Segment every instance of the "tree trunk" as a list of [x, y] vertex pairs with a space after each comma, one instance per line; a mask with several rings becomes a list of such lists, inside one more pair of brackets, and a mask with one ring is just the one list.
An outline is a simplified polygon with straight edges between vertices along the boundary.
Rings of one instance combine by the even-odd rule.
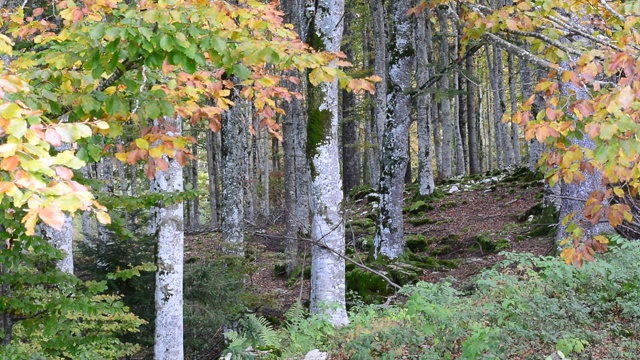
[[469, 157], [469, 170], [472, 175], [478, 174], [482, 172], [481, 165], [478, 155], [480, 149], [478, 145], [478, 139], [479, 135], [478, 128], [478, 120], [476, 116], [475, 87], [470, 78], [474, 69], [472, 56], [466, 59], [466, 69], [469, 75], [466, 81], [467, 95], [467, 125], [468, 129], [467, 133], [468, 137]]
[[[428, 108], [430, 95], [426, 91], [417, 96], [417, 116], [418, 138], [418, 181], [419, 185], [418, 194], [424, 196], [433, 193], [435, 188], [432, 165], [433, 158], [431, 148], [431, 124], [430, 113]], [[428, 79], [430, 74], [428, 66], [430, 62], [427, 46], [427, 36], [426, 15], [423, 13], [416, 17], [416, 31], [415, 35], [416, 51], [416, 59], [415, 78], [419, 89], [421, 89]]]
[[261, 169], [263, 193], [262, 194], [262, 203], [261, 208], [263, 216], [268, 217], [270, 216], [270, 186], [269, 180], [270, 180], [269, 157], [269, 134], [267, 128], [260, 130], [261, 138], [260, 136], [261, 152]]
[[[516, 85], [516, 75], [515, 71], [514, 58], [512, 54], [508, 54], [509, 87], [510, 102], [511, 110], [512, 115], [517, 112]], [[514, 159], [514, 164], [519, 167], [521, 163], [521, 154], [519, 136], [519, 128], [518, 124], [511, 122], [511, 137]]]
[[379, 191], [380, 195], [379, 214], [379, 230], [375, 240], [375, 256], [381, 255], [394, 259], [401, 255], [404, 250], [403, 208], [404, 177], [408, 161], [407, 154], [407, 139], [411, 116], [411, 97], [409, 93], [412, 87], [412, 78], [411, 73], [414, 53], [411, 45], [412, 33], [411, 20], [407, 14], [411, 7], [411, 1], [407, 0], [393, 1], [393, 31], [391, 31], [389, 77], [388, 76], [387, 113], [381, 159], [382, 164]]
[[[311, 236], [315, 244], [312, 250], [312, 263], [310, 309], [312, 313], [325, 312], [329, 317], [334, 326], [346, 325], [348, 321], [345, 304], [345, 260], [336, 254], [345, 254], [345, 239], [342, 204], [343, 196], [341, 186], [338, 141], [338, 85], [337, 80], [330, 83], [325, 83], [315, 87], [310, 85], [308, 91], [309, 135], [308, 154], [311, 167], [312, 221]], [[312, 25], [314, 45], [328, 51], [340, 51], [343, 27], [344, 0], [318, 0]]]
[[222, 114], [221, 135], [221, 148], [222, 198], [221, 215], [222, 239], [225, 247], [224, 252], [243, 255], [244, 227], [245, 212], [243, 182], [246, 171], [245, 159], [246, 155], [246, 130], [248, 125], [243, 120], [243, 114], [242, 101], [233, 89], [232, 100], [236, 105]]
[[216, 147], [214, 143], [214, 137], [217, 135], [210, 129], [206, 129], [207, 168], [208, 178], [208, 184], [209, 204], [211, 216], [210, 224], [214, 228], [218, 228], [218, 200], [217, 202], [218, 193], [217, 189], [218, 178], [216, 168], [215, 157]]
[[355, 94], [352, 92], [343, 91], [342, 126], [342, 135], [343, 149], [342, 153], [343, 159], [343, 189], [345, 197], [353, 187], [360, 185], [360, 172], [361, 168], [360, 161], [360, 152], [358, 146], [358, 122], [353, 114], [353, 110], [356, 104]]
[[67, 214], [65, 213], [64, 224], [61, 230], [57, 230], [45, 224], [42, 224], [41, 235], [46, 241], [57, 249], [64, 253], [65, 257], [57, 262], [57, 266], [61, 271], [72, 275], [74, 271], [73, 250], [73, 219]]
[[[443, 179], [447, 179], [451, 177], [452, 173], [452, 158], [454, 127], [451, 111], [451, 103], [448, 92], [450, 91], [450, 80], [447, 73], [440, 80], [441, 91], [446, 92], [441, 101], [442, 129], [442, 167], [438, 163], [438, 168], [443, 168], [440, 173]], [[449, 63], [450, 59], [449, 53], [448, 26], [448, 21], [443, 11], [438, 8], [437, 13], [438, 20], [440, 24], [440, 61], [443, 67]]]
[[370, 132], [377, 142], [374, 147], [372, 157], [374, 161], [371, 162], [371, 171], [375, 187], [377, 187], [381, 175], [380, 162], [382, 156], [381, 151], [385, 128], [387, 101], [387, 36], [386, 21], [387, 17], [385, 13], [385, 4], [383, 0], [370, 0], [370, 4], [373, 17], [373, 33], [375, 46], [374, 69], [374, 73], [380, 77], [382, 81], [376, 83], [374, 115], [375, 131]]
[[[174, 202], [170, 204], [157, 207], [154, 212], [155, 216], [155, 228], [158, 237], [156, 271], [155, 305], [156, 309], [154, 355], [154, 360], [179, 360], [184, 358], [183, 335], [183, 301], [184, 229], [184, 211], [182, 202]], [[157, 192], [179, 193], [183, 191], [183, 170], [176, 160], [172, 158], [169, 162], [169, 169], [165, 171], [157, 171], [150, 190]], [[171, 136], [179, 136], [181, 132], [181, 118], [166, 118], [167, 133]]]
[[[455, 151], [456, 155], [456, 175], [460, 176], [466, 174], [466, 163], [463, 142], [463, 135], [461, 111], [462, 107], [461, 103], [462, 99], [462, 94], [460, 93], [461, 87], [460, 77], [458, 69], [455, 69], [454, 76], [454, 84], [456, 92], [454, 100], [455, 100], [454, 109], [454, 129], [456, 141]], [[454, 24], [453, 28], [454, 34], [454, 56], [458, 57], [459, 51], [459, 43], [460, 39], [458, 27]]]
[[[193, 229], [197, 229], [200, 227], [199, 218], [200, 213], [199, 204], [199, 198], [197, 194], [198, 188], [198, 150], [197, 143], [193, 143], [191, 151], [195, 158], [191, 162], [191, 177], [192, 191], [194, 191], [195, 195], [192, 201], [191, 200], [190, 217], [191, 221], [190, 226]], [[192, 129], [192, 136], [197, 140], [197, 131], [194, 126]]]
[[[533, 95], [533, 80], [529, 63], [525, 58], [519, 58], [520, 78], [522, 91], [525, 101]], [[534, 137], [529, 141], [529, 169], [532, 171], [536, 171], [538, 163], [541, 157], [543, 151], [544, 145], [541, 143]], [[534, 119], [540, 110], [544, 109], [544, 100], [540, 94], [537, 93], [531, 110]]]

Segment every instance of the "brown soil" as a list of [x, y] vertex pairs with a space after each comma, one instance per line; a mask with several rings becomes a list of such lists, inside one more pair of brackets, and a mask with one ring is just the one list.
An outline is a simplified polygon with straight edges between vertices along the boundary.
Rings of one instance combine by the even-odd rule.
[[[539, 202], [538, 195], [543, 188], [536, 184], [494, 182], [475, 185], [475, 189], [456, 192], [428, 203], [434, 208], [420, 215], [429, 217], [431, 224], [414, 226], [407, 222], [411, 214], [405, 214], [405, 234], [421, 234], [428, 238], [437, 239], [422, 254], [433, 256], [433, 252], [445, 246], [451, 251], [433, 257], [457, 261], [459, 267], [448, 270], [425, 270], [421, 280], [435, 282], [454, 277], [456, 284], [461, 285], [484, 269], [491, 267], [504, 257], [494, 252], [490, 253], [481, 251], [475, 239], [476, 234], [483, 234], [494, 240], [504, 239], [508, 245], [508, 251], [532, 253], [538, 255], [549, 254], [552, 250], [552, 243], [549, 239], [527, 236], [532, 224], [520, 216]], [[289, 280], [275, 275], [274, 266], [283, 260], [284, 226], [262, 218], [259, 223], [251, 224], [247, 230], [247, 252], [251, 254], [253, 270], [250, 275], [249, 285], [266, 300], [257, 311], [260, 315], [281, 319], [285, 311], [297, 300], [308, 301], [310, 281], [299, 278]], [[187, 237], [185, 243], [185, 258], [187, 262], [204, 260], [215, 256], [219, 249], [221, 235], [218, 231], [207, 234]], [[372, 204], [363, 199], [350, 203], [347, 213], [348, 220], [361, 219], [372, 210]], [[373, 235], [363, 230], [350, 232], [347, 226], [347, 243], [352, 246], [363, 237]], [[302, 260], [306, 266], [310, 266], [310, 245], [301, 241], [301, 250], [306, 253]], [[408, 192], [405, 205], [409, 206], [412, 193]], [[282, 220], [285, 216], [271, 216]], [[367, 254], [361, 254], [363, 259]]]

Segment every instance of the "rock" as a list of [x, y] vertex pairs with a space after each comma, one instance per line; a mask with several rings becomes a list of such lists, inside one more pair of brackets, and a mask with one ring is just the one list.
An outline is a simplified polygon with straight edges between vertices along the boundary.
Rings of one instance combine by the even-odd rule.
[[450, 194], [454, 194], [452, 193], [459, 192], [460, 190], [456, 183], [455, 185], [454, 185], [450, 188], [448, 192]]
[[329, 357], [328, 356], [326, 352], [322, 352], [317, 349], [314, 349], [306, 354], [304, 358], [304, 360], [325, 360]]

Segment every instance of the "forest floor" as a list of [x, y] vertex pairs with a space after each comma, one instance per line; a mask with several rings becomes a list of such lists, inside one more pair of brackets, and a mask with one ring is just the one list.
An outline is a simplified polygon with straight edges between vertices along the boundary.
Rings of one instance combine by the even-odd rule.
[[[523, 252], [544, 255], [554, 252], [553, 241], [547, 236], [534, 234], [550, 220], [543, 218], [541, 207], [543, 185], [541, 181], [530, 180], [531, 175], [521, 171], [481, 177], [457, 179], [438, 185], [437, 194], [427, 199], [414, 201], [415, 186], [408, 186], [405, 196], [405, 232], [407, 236], [408, 256], [401, 260], [403, 268], [400, 272], [408, 276], [392, 276], [382, 266], [376, 268], [398, 282], [409, 283], [420, 280], [429, 282], [448, 281], [461, 288], [468, 280], [503, 259], [500, 251]], [[290, 306], [299, 299], [304, 303], [309, 297], [308, 271], [299, 271], [290, 278], [276, 274], [276, 268], [284, 261], [284, 224], [263, 219], [253, 224], [248, 224], [246, 246], [247, 257], [251, 262], [248, 281], [251, 289], [263, 299], [257, 313], [277, 323]], [[369, 190], [353, 191], [347, 205], [346, 217], [347, 249], [357, 249], [346, 253], [357, 262], [366, 261], [375, 233], [376, 198]], [[185, 261], [189, 263], [214, 258], [219, 249], [220, 232], [190, 236], [185, 239]], [[347, 265], [347, 290], [362, 292], [361, 300], [379, 302], [396, 301], [393, 291], [361, 288], [362, 278], [349, 276], [356, 267]], [[306, 268], [310, 267], [310, 244], [302, 240], [300, 248], [302, 252], [301, 262]], [[284, 219], [276, 215], [270, 219]], [[353, 300], [353, 293], [349, 293], [348, 298]]]

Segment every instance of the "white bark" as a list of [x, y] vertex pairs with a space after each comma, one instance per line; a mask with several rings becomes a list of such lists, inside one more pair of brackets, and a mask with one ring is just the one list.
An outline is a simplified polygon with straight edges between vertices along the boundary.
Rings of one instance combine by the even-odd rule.
[[244, 229], [244, 223], [245, 215], [243, 181], [246, 167], [245, 163], [246, 149], [246, 131], [248, 124], [243, 122], [241, 102], [238, 96], [234, 94], [233, 99], [236, 105], [222, 115], [221, 139], [222, 155], [221, 165], [222, 179], [222, 203], [221, 214], [222, 236], [226, 252], [243, 255]]
[[[429, 94], [425, 93], [421, 93], [417, 99], [418, 146], [419, 150], [418, 160], [419, 164], [418, 175], [419, 190], [418, 191], [420, 195], [427, 195], [432, 194], [435, 188], [432, 165], [433, 159], [431, 148], [431, 122], [429, 108]], [[424, 13], [416, 18], [416, 33], [415, 37], [416, 49], [416, 81], [419, 89], [425, 84], [429, 77], [428, 67], [429, 63], [426, 40], [427, 33], [426, 28], [426, 18]]]
[[[333, 252], [344, 254], [345, 248], [345, 239], [342, 204], [343, 196], [341, 184], [338, 143], [338, 92], [337, 81], [309, 89], [309, 110], [310, 114], [309, 129], [313, 128], [314, 137], [310, 141], [308, 154], [312, 165], [311, 182], [312, 217], [311, 236], [313, 241], [323, 246], [314, 245], [312, 252], [312, 263], [310, 308], [312, 313], [324, 312], [335, 326], [346, 325], [348, 321], [345, 304], [345, 260]], [[341, 42], [343, 29], [344, 0], [318, 0], [315, 14], [315, 36], [322, 41], [324, 49], [328, 51], [339, 51]]]
[[[441, 101], [442, 131], [442, 162], [437, 164], [438, 168], [438, 173], [442, 178], [447, 179], [451, 177], [452, 173], [452, 159], [454, 128], [451, 110], [451, 102], [447, 93]], [[445, 65], [449, 63], [449, 57], [448, 22], [443, 10], [438, 10], [437, 15], [441, 30], [440, 49], [440, 62]], [[441, 91], [449, 92], [450, 88], [450, 80], [447, 73], [440, 80]]]
[[64, 224], [61, 230], [59, 231], [45, 224], [42, 225], [42, 237], [53, 246], [64, 253], [64, 258], [57, 262], [57, 266], [61, 271], [72, 275], [74, 271], [73, 250], [73, 223], [72, 219], [69, 215], [65, 214]]
[[[184, 358], [183, 335], [183, 275], [184, 215], [183, 204], [179, 202], [173, 202], [167, 205], [156, 207], [154, 212], [155, 218], [155, 227], [158, 237], [155, 300], [156, 309], [154, 355], [154, 360], [180, 360]], [[173, 193], [183, 191], [183, 170], [176, 160], [170, 160], [168, 171], [158, 171], [152, 183], [152, 191], [159, 191]], [[181, 119], [166, 118], [166, 124], [176, 127], [175, 133], [171, 131], [167, 134], [176, 136], [181, 133]]]
[[411, 46], [412, 32], [411, 21], [407, 13], [411, 7], [411, 2], [407, 0], [393, 1], [393, 24], [394, 30], [391, 44], [387, 104], [387, 114], [381, 160], [382, 164], [379, 191], [380, 195], [379, 214], [379, 232], [375, 239], [375, 257], [381, 254], [394, 260], [404, 252], [404, 236], [402, 206], [404, 187], [404, 177], [408, 161], [407, 153], [408, 145], [407, 139], [409, 127], [411, 120], [411, 99], [409, 92], [412, 87], [411, 77], [413, 58], [413, 50]]

